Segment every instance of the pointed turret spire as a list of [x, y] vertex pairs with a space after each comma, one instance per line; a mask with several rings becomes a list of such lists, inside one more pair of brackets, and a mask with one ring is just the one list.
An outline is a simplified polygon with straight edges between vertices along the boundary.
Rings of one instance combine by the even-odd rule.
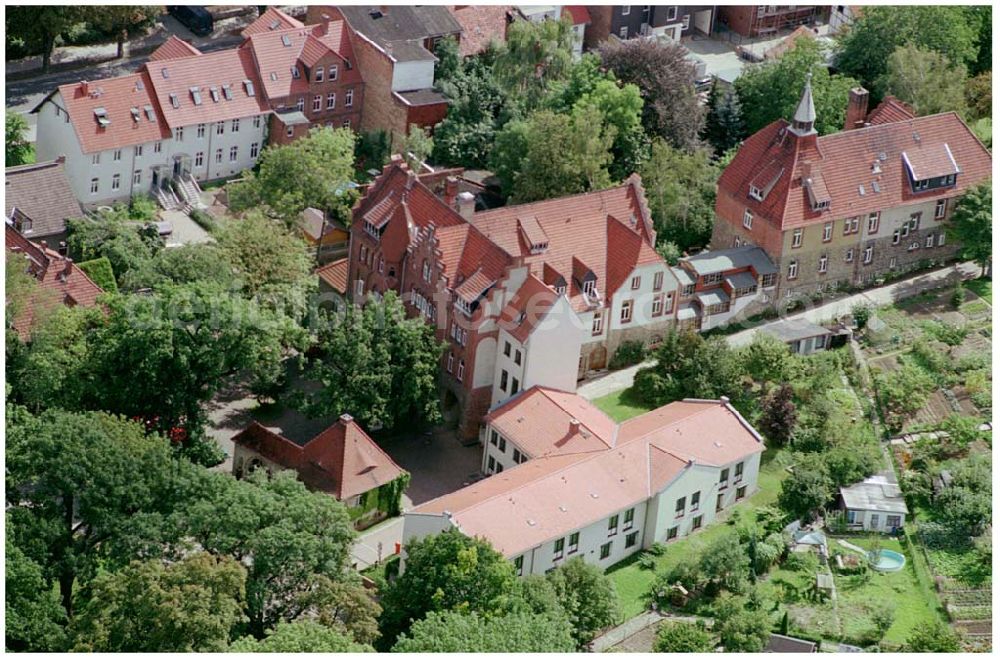
[[806, 77], [806, 82], [804, 88], [803, 93], [793, 118], [792, 125], [792, 131], [799, 135], [805, 135], [815, 133], [814, 125], [816, 117], [811, 87], [811, 79], [812, 75], [810, 71]]

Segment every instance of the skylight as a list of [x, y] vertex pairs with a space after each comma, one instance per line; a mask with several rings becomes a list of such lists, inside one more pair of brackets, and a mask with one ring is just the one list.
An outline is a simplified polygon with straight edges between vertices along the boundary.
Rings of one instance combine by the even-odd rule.
[[270, 74], [270, 78], [272, 81], [276, 81], [278, 78], [278, 74], [275, 72], [271, 72]]
[[222, 88], [224, 96], [226, 100], [232, 100], [233, 98], [231, 85], [225, 84]]
[[282, 43], [285, 47], [289, 47], [292, 45], [290, 37], [287, 35], [282, 35], [281, 39]]
[[210, 89], [210, 94], [213, 102], [219, 103], [219, 92], [218, 87], [212, 86]]
[[144, 110], [148, 120], [151, 122], [155, 121], [155, 117], [152, 105], [145, 105]]
[[169, 78], [169, 73], [167, 68], [162, 68], [161, 71], [162, 76], [165, 80]]
[[196, 86], [195, 87], [191, 87], [189, 91], [190, 91], [194, 105], [198, 106], [202, 104], [202, 99], [200, 93], [200, 88]]
[[255, 90], [252, 81], [248, 80], [244, 80], [243, 83], [247, 96], [251, 97], [255, 96]]
[[139, 107], [131, 107], [131, 114], [134, 122], [138, 123], [141, 117]]
[[180, 107], [179, 99], [176, 93], [170, 93], [169, 98], [171, 105], [176, 109]]

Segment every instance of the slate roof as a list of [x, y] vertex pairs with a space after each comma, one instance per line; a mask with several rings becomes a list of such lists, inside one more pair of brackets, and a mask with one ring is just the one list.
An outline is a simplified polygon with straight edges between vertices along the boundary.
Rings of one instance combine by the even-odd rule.
[[25, 301], [23, 310], [11, 325], [23, 338], [29, 336], [38, 312], [59, 304], [70, 306], [94, 306], [98, 297], [104, 291], [70, 260], [47, 247], [28, 240], [8, 222], [5, 226], [5, 246], [7, 259], [26, 258], [26, 270], [39, 282], [39, 289], [30, 299]]
[[63, 233], [66, 229], [66, 219], [83, 217], [83, 212], [68, 182], [63, 160], [50, 161], [8, 168], [5, 171], [5, 217], [9, 218], [15, 207], [31, 220], [31, 228], [23, 230], [24, 236], [30, 238], [42, 237]]
[[255, 422], [233, 437], [232, 441], [247, 448], [284, 467], [296, 471], [303, 482], [311, 488], [333, 494], [338, 500], [346, 500], [390, 482], [405, 473], [360, 427], [349, 415], [343, 415], [337, 422], [301, 446]]
[[[694, 462], [709, 465], [728, 464], [764, 450], [760, 437], [732, 407], [719, 401], [684, 400], [672, 403], [618, 425], [578, 395], [535, 386], [494, 409], [487, 417], [512, 441], [538, 457], [415, 508], [413, 513], [450, 514], [452, 523], [468, 535], [484, 537], [509, 558], [645, 500], [668, 485]], [[580, 421], [580, 427], [570, 426], [573, 419]]]
[[884, 473], [880, 473], [869, 477], [860, 482], [850, 486], [840, 488], [840, 495], [847, 509], [907, 514], [908, 510], [900, 488], [896, 482], [894, 476]]
[[[748, 138], [719, 179], [719, 192], [731, 195], [755, 215], [783, 230], [808, 224], [861, 215], [894, 207], [953, 196], [991, 176], [991, 155], [956, 113], [949, 112], [870, 126], [819, 137], [812, 135], [800, 137], [791, 133], [787, 120], [777, 120]], [[914, 193], [908, 181], [902, 154], [928, 148], [940, 153], [945, 144], [960, 170], [956, 185]], [[782, 174], [762, 202], [749, 197], [749, 187], [761, 169], [780, 162]], [[803, 179], [821, 177], [830, 199], [828, 210], [813, 210]], [[880, 173], [873, 173], [873, 164], [880, 163]], [[878, 182], [878, 193], [872, 186], [873, 180]]]
[[767, 274], [776, 273], [777, 269], [763, 250], [757, 247], [749, 246], [744, 247], [707, 251], [685, 258], [684, 263], [690, 264], [695, 272], [699, 275], [703, 275], [748, 267], [752, 267], [759, 274]]
[[812, 653], [817, 652], [817, 645], [815, 642], [772, 633], [770, 637], [767, 645], [763, 651], [767, 653]]
[[400, 98], [406, 105], [413, 106], [433, 105], [444, 103], [449, 103], [448, 98], [443, 94], [437, 91], [430, 89], [417, 90], [400, 92], [394, 92], [395, 96]]
[[462, 28], [444, 5], [407, 6], [401, 5], [367, 6], [353, 5], [342, 5], [337, 8], [355, 31], [360, 33], [386, 51], [392, 50], [391, 57], [396, 61], [412, 61], [434, 56], [420, 44], [424, 39], [448, 35], [459, 35]]

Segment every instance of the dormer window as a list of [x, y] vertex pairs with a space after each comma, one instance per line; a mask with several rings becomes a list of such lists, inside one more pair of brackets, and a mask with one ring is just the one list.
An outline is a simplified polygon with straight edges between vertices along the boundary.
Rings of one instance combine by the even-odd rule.
[[566, 288], [565, 284], [560, 286], [556, 286], [555, 288], [555, 292], [559, 295], [564, 295], [566, 292]]
[[171, 104], [174, 109], [178, 109], [180, 107], [178, 95], [174, 93], [169, 93], [169, 99]]
[[456, 302], [457, 308], [461, 311], [467, 316], [472, 314], [471, 304], [465, 300], [459, 298]]
[[758, 201], [763, 201], [763, 194], [761, 190], [752, 184], [750, 187], [749, 196], [754, 199]]
[[377, 239], [380, 238], [380, 232], [378, 228], [372, 223], [368, 221], [364, 221], [364, 230], [371, 236]]
[[814, 211], [819, 211], [828, 210], [830, 207], [830, 200], [823, 200], [821, 201], [817, 201], [813, 203], [812, 207]]
[[202, 104], [202, 99], [200, 93], [200, 88], [196, 86], [189, 89], [194, 105], [199, 106]]
[[131, 107], [131, 114], [134, 122], [139, 123], [141, 119], [140, 111], [138, 107]]
[[244, 80], [243, 83], [245, 91], [248, 97], [255, 97], [255, 91], [253, 83], [251, 80]]
[[227, 84], [222, 86], [223, 95], [227, 101], [233, 100], [232, 89], [231, 85]]
[[299, 79], [301, 75], [299, 70], [297, 66], [291, 66], [290, 69], [293, 79]]
[[591, 296], [595, 294], [596, 290], [596, 281], [592, 280], [584, 281], [582, 289], [585, 294]]
[[220, 99], [218, 86], [211, 86], [210, 89], [210, 94], [213, 102], [218, 103]]

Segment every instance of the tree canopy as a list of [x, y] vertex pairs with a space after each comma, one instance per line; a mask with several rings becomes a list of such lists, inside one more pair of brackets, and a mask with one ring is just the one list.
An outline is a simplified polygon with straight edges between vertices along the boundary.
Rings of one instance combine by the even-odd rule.
[[664, 653], [691, 653], [698, 652], [705, 653], [712, 652], [715, 646], [711, 635], [701, 626], [685, 622], [664, 621], [658, 626], [653, 648], [653, 652]]
[[456, 611], [437, 611], [429, 613], [427, 617], [414, 623], [407, 634], [401, 637], [392, 648], [394, 652], [492, 652], [496, 653], [545, 652], [572, 652], [577, 649], [571, 633], [571, 629], [564, 618], [521, 612], [498, 615], [486, 615], [473, 611], [465, 613]]
[[538, 106], [552, 83], [566, 76], [572, 65], [572, 27], [568, 20], [552, 21], [515, 21], [508, 26], [504, 43], [500, 45], [493, 67], [497, 82], [508, 95], [519, 99], [526, 109], [531, 110]]
[[973, 260], [982, 266], [984, 275], [992, 256], [992, 181], [986, 181], [965, 191], [956, 205], [946, 229], [951, 238], [961, 243], [960, 253], [963, 258]]
[[657, 361], [655, 365], [639, 369], [635, 379], [635, 389], [648, 405], [658, 406], [688, 397], [701, 398], [737, 397], [741, 391], [736, 363], [731, 350], [723, 338], [717, 337], [706, 340], [699, 334], [689, 330], [684, 332], [670, 331], [654, 354]]
[[577, 557], [562, 564], [546, 576], [552, 586], [557, 600], [565, 611], [573, 627], [573, 634], [577, 647], [582, 647], [592, 640], [599, 631], [613, 625], [618, 617], [619, 604], [618, 597], [613, 584], [600, 568], [587, 563], [581, 558]]
[[911, 105], [918, 116], [954, 111], [962, 115], [966, 114], [965, 89], [966, 71], [964, 66], [953, 66], [945, 56], [938, 52], [907, 45], [896, 49], [890, 56], [883, 86], [887, 93], [892, 94]]
[[715, 216], [716, 182], [719, 172], [706, 149], [700, 149], [690, 152], [674, 148], [666, 141], [658, 139], [653, 142], [650, 158], [641, 165], [639, 169], [657, 234], [657, 243], [673, 243], [682, 252], [705, 246], [709, 243]]
[[350, 637], [336, 630], [311, 621], [300, 621], [292, 623], [281, 622], [262, 639], [258, 639], [252, 636], [245, 636], [232, 643], [229, 648], [229, 652], [242, 653], [260, 652], [273, 653], [327, 653], [372, 652], [371, 646], [354, 642]]

